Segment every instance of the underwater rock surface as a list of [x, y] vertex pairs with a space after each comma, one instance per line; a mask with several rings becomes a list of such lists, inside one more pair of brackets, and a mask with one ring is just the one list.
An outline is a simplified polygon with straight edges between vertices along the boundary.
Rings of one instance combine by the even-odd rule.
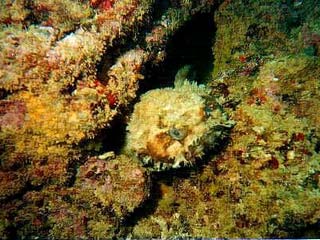
[[[13, 239], [170, 238], [193, 237], [220, 238], [319, 238], [320, 207], [320, 84], [320, 17], [319, 0], [297, 1], [215, 0], [53, 0], [45, 1], [34, 0], [30, 1], [0, 1], [0, 239]], [[204, 70], [203, 79], [193, 78], [203, 85], [182, 81], [171, 88], [174, 77], [161, 78], [163, 73], [178, 71], [169, 67], [168, 62], [177, 67], [190, 64]], [[186, 25], [198, 23], [192, 29], [203, 29], [200, 22], [204, 17], [212, 34], [202, 35], [180, 32]], [[211, 70], [200, 66], [203, 55], [195, 56], [202, 45], [211, 46], [213, 58], [205, 58], [202, 66], [214, 66]], [[129, 122], [126, 147], [113, 140], [120, 138], [125, 141], [125, 129]], [[188, 74], [179, 71], [176, 78], [186, 80]], [[181, 165], [190, 165], [190, 167], [161, 171]], [[217, 151], [225, 137], [229, 138], [227, 144]], [[140, 91], [145, 92], [135, 106]], [[237, 123], [230, 129], [230, 123], [228, 118]], [[201, 155], [204, 160], [196, 164]]]
[[117, 217], [122, 218], [131, 213], [145, 201], [149, 197], [150, 183], [149, 173], [137, 162], [124, 155], [119, 155], [114, 159], [106, 161], [95, 157], [90, 158], [84, 165], [79, 168], [79, 172], [76, 178], [75, 187], [88, 194], [93, 194], [101, 202], [104, 207], [113, 209], [113, 210]]

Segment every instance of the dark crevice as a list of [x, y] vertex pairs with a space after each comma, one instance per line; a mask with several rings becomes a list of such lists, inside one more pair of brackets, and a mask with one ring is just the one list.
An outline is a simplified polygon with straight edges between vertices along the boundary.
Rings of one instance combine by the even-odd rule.
[[8, 95], [9, 97], [9, 92], [7, 90], [1, 89], [0, 90], [0, 100], [5, 99]]
[[193, 68], [196, 76], [195, 80], [202, 83], [208, 80], [213, 67], [213, 58], [212, 49], [216, 28], [214, 24], [214, 20], [213, 13], [201, 13], [196, 15], [175, 33], [169, 41], [166, 49], [167, 57], [165, 61], [160, 65], [155, 66], [151, 65], [146, 67], [146, 79], [141, 83], [139, 93], [139, 95], [151, 89], [172, 86], [175, 75], [180, 68], [186, 65], [191, 65]]
[[123, 54], [131, 48], [124, 44], [124, 41], [118, 40], [118, 42], [115, 42], [112, 47], [108, 48], [102, 57], [101, 61], [98, 64], [96, 69], [97, 69], [97, 79], [104, 83], [107, 83], [108, 79], [108, 75], [107, 74], [111, 66], [115, 64], [118, 58]]
[[160, 21], [160, 19], [165, 12], [167, 11], [171, 4], [170, 1], [166, 0], [161, 0], [163, 1], [156, 1], [154, 5], [154, 17], [155, 19], [159, 19]]
[[273, 234], [270, 236], [273, 238], [278, 238], [281, 233], [283, 231], [287, 233], [289, 238], [292, 239], [318, 239], [320, 235], [320, 221], [317, 221], [317, 222], [313, 224], [309, 224], [305, 223], [302, 219], [296, 218], [298, 219], [292, 219], [288, 217], [289, 218], [285, 219], [285, 224], [280, 227], [280, 228], [275, 230]]
[[118, 115], [111, 123], [111, 127], [102, 131], [99, 135], [102, 142], [103, 143], [102, 152], [114, 151], [116, 154], [120, 154], [121, 150], [124, 145], [125, 141], [126, 129], [126, 125], [125, 120], [122, 115]]
[[83, 156], [95, 156], [111, 151], [115, 152], [116, 155], [120, 154], [125, 142], [126, 128], [126, 119], [121, 115], [117, 115], [112, 121], [108, 127], [100, 130], [94, 139], [87, 139], [80, 143], [79, 146], [83, 151]]
[[82, 157], [81, 159], [77, 160], [73, 160], [69, 163], [67, 168], [68, 176], [66, 180], [63, 184], [63, 186], [70, 187], [72, 187], [75, 183], [77, 176], [78, 170], [81, 165], [86, 162], [87, 158], [88, 157]]
[[[140, 32], [143, 30], [139, 29], [136, 29], [130, 33], [126, 33], [126, 37], [124, 38], [119, 38], [117, 39], [113, 42], [111, 47], [108, 47], [103, 55], [101, 60], [97, 65], [96, 70], [97, 68], [97, 78], [104, 83], [107, 83], [108, 79], [108, 75], [107, 74], [111, 66], [112, 66], [116, 63], [117, 59], [123, 55], [130, 50], [136, 49], [140, 47], [138, 43], [142, 41], [143, 36], [141, 35], [135, 35], [136, 32]], [[135, 27], [138, 28], [140, 27]]]

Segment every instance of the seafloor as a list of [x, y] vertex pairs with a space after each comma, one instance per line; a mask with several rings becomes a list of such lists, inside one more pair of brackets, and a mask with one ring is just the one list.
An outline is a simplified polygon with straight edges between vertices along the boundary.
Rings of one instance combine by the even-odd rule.
[[320, 0], [46, 0], [0, 0], [0, 239], [182, 238], [320, 238]]

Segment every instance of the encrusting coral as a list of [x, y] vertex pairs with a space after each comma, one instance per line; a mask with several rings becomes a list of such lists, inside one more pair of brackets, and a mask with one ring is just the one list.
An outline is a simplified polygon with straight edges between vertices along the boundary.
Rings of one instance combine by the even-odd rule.
[[[0, 239], [55, 238], [59, 239], [122, 238], [179, 238], [183, 237], [270, 238], [319, 238], [320, 177], [319, 78], [320, 20], [319, 0], [300, 1], [182, 0], [51, 0], [45, 1], [5, 0], [0, 3]], [[136, 105], [130, 120], [131, 109], [144, 76], [153, 86], [159, 70], [172, 73], [176, 70], [161, 64], [166, 59], [170, 62], [171, 54], [189, 53], [190, 47], [177, 52], [174, 39], [177, 35], [177, 41], [196, 42], [186, 46], [201, 47], [196, 38], [213, 43], [214, 58], [205, 63], [213, 65], [212, 78], [195, 80], [207, 83], [203, 85], [191, 82], [187, 66], [177, 73], [175, 87], [152, 90], [144, 94]], [[208, 39], [199, 36], [189, 39], [187, 34], [182, 39], [180, 34], [189, 23], [202, 24], [194, 19], [204, 16], [212, 25], [212, 38]], [[129, 123], [125, 150], [118, 146], [114, 149], [113, 138], [118, 138], [117, 126], [125, 129], [126, 119]], [[193, 165], [193, 167], [162, 171], [169, 168], [178, 168], [183, 165]], [[183, 55], [178, 65], [189, 64]], [[203, 156], [211, 148], [213, 154]]]
[[[36, 9], [33, 18], [39, 18], [39, 25], [29, 23], [26, 17], [21, 19], [25, 27], [13, 20], [1, 25], [0, 61], [1, 65], [0, 74], [0, 88], [7, 99], [2, 100], [1, 106], [6, 106], [5, 113], [0, 115], [1, 141], [5, 143], [6, 148], [2, 152], [2, 170], [9, 171], [20, 168], [32, 185], [38, 186], [49, 182], [62, 183], [68, 181], [69, 177], [68, 170], [69, 166], [80, 160], [82, 151], [79, 144], [95, 137], [100, 130], [108, 126], [115, 116], [134, 99], [138, 86], [137, 82], [143, 78], [141, 72], [142, 66], [148, 59], [147, 54], [143, 49], [134, 48], [116, 57], [113, 61], [108, 70], [104, 73], [103, 80], [98, 78], [96, 66], [104, 54], [108, 54], [108, 49], [120, 35], [125, 25], [128, 33], [131, 26], [141, 23], [142, 19], [136, 21], [135, 18], [148, 12], [150, 6], [147, 1], [142, 4], [132, 1], [119, 1], [107, 11], [103, 10], [97, 10], [96, 16], [99, 20], [93, 18], [89, 12], [94, 10], [87, 4], [81, 3], [71, 3], [68, 19], [70, 23], [69, 27], [58, 24], [64, 21], [59, 9], [64, 9], [66, 2], [57, 0], [44, 3], [35, 2], [30, 8]], [[8, 15], [15, 11], [21, 11], [26, 8], [25, 4], [8, 4]], [[17, 106], [12, 114], [8, 113], [10, 106]], [[46, 17], [52, 20], [50, 25], [43, 22]], [[125, 15], [115, 15], [115, 12], [121, 12]], [[77, 28], [81, 18], [82, 27]], [[64, 33], [73, 30], [69, 35]], [[111, 19], [114, 24], [109, 24]], [[69, 24], [65, 19], [64, 23]]]
[[[109, 0], [71, 1], [67, 0], [33, 1], [17, 1], [0, 1], [0, 148], [1, 164], [0, 169], [1, 181], [0, 192], [1, 208], [5, 209], [8, 203], [11, 207], [1, 215], [0, 230], [0, 238], [6, 238], [12, 235], [22, 237], [31, 236], [39, 230], [38, 236], [53, 236], [65, 238], [78, 237], [102, 236], [106, 237], [104, 227], [118, 224], [109, 221], [109, 211], [97, 207], [94, 215], [98, 216], [91, 225], [95, 230], [84, 232], [80, 231], [87, 223], [79, 213], [75, 218], [81, 226], [69, 229], [68, 222], [76, 211], [75, 204], [55, 202], [55, 191], [62, 199], [63, 192], [74, 191], [66, 186], [73, 186], [77, 169], [89, 159], [87, 155], [94, 155], [101, 151], [101, 143], [98, 136], [102, 130], [110, 126], [116, 115], [126, 111], [136, 96], [140, 81], [143, 77], [143, 69], [148, 61], [158, 64], [163, 60], [162, 55], [168, 38], [193, 15], [210, 7], [213, 2], [197, 2], [193, 5], [183, 3], [161, 10], [160, 15], [169, 16], [164, 25], [155, 18], [153, 11], [155, 0]], [[39, 189], [37, 196], [47, 195], [46, 202], [50, 202], [48, 218], [38, 218], [42, 205], [26, 201], [35, 187]], [[60, 204], [71, 208], [71, 213], [64, 218], [65, 222], [59, 224], [60, 217], [53, 213], [55, 209], [59, 209]], [[122, 208], [131, 213], [134, 207], [124, 204], [120, 206], [112, 204], [107, 208], [116, 208], [119, 216]], [[7, 202], [21, 194], [27, 205], [20, 205], [21, 201]], [[90, 202], [89, 196], [80, 195], [79, 201]], [[42, 228], [48, 221], [52, 223], [50, 230]], [[162, 37], [152, 36], [159, 28]], [[30, 210], [33, 221], [24, 214]], [[106, 212], [99, 220], [99, 211]], [[56, 231], [59, 227], [63, 228], [60, 235]], [[22, 218], [11, 219], [18, 214]], [[125, 180], [118, 185], [126, 185]], [[104, 222], [98, 223], [102, 218]], [[80, 228], [79, 232], [73, 231]]]
[[[169, 36], [173, 34], [191, 15], [208, 7], [208, 3], [198, 3], [197, 10], [190, 12], [192, 6], [184, 4], [181, 10], [173, 9], [185, 15], [184, 19], [172, 14], [166, 25], [162, 26], [163, 38], [153, 38], [152, 42], [147, 41], [149, 33], [141, 32], [144, 48], [134, 45], [114, 55], [113, 48], [128, 40], [146, 21], [147, 17], [152, 13], [153, 1], [149, 0], [89, 1], [74, 2], [59, 0], [54, 0], [43, 3], [36, 1], [32, 2], [16, 1], [12, 3], [7, 1], [1, 3], [1, 11], [6, 8], [6, 14], [0, 14], [0, 64], [0, 95], [7, 99], [1, 101], [21, 102], [25, 109], [19, 115], [23, 115], [17, 128], [11, 128], [6, 119], [0, 121], [3, 131], [0, 137], [7, 147], [2, 152], [2, 167], [7, 171], [18, 168], [26, 169], [27, 177], [33, 185], [41, 185], [50, 182], [64, 182], [69, 180], [68, 168], [82, 157], [82, 149], [78, 146], [96, 137], [101, 130], [109, 126], [115, 116], [128, 106], [136, 96], [144, 65], [149, 61], [158, 63], [164, 60], [158, 57]], [[152, 28], [157, 29], [156, 20]]]
[[97, 157], [90, 158], [84, 165], [80, 167], [75, 184], [75, 187], [82, 191], [95, 196], [104, 207], [111, 207], [118, 218], [122, 218], [131, 213], [145, 201], [149, 197], [150, 183], [150, 178], [147, 170], [143, 168], [139, 162], [131, 158], [124, 155], [120, 155], [112, 159], [107, 160], [109, 161], [102, 160]]
[[[134, 212], [149, 197], [150, 191], [150, 177], [148, 171], [142, 167], [140, 162], [124, 155], [116, 156], [109, 152], [109, 158], [106, 160], [99, 159], [103, 157], [92, 157], [87, 160], [85, 164], [80, 167], [75, 179], [75, 183], [72, 187], [61, 185], [48, 185], [42, 188], [41, 191], [31, 190], [24, 194], [21, 199], [16, 199], [6, 203], [7, 211], [0, 211], [0, 229], [2, 234], [8, 233], [10, 226], [16, 229], [16, 234], [32, 239], [42, 235], [48, 238], [62, 239], [85, 238], [89, 237], [98, 238], [105, 238], [110, 236], [116, 236], [119, 227], [126, 217]], [[1, 181], [6, 181], [11, 180], [11, 185], [18, 184], [21, 180], [17, 175], [5, 176], [1, 174]], [[15, 186], [11, 186], [11, 191], [14, 191]]]
[[[153, 213], [138, 220], [132, 232], [133, 237], [163, 238], [188, 237], [199, 236], [203, 237], [254, 238], [319, 238], [320, 173], [320, 130], [318, 108], [320, 101], [319, 80], [320, 76], [319, 53], [319, 8], [314, 8], [320, 1], [239, 1], [223, 1], [214, 15], [217, 28], [214, 50], [215, 59], [213, 73], [213, 79], [210, 84], [217, 99], [237, 124], [232, 129], [228, 146], [201, 168], [190, 171], [187, 177], [181, 177], [177, 173], [158, 182], [159, 199]], [[314, 26], [307, 29], [307, 35], [301, 32], [307, 26]]]

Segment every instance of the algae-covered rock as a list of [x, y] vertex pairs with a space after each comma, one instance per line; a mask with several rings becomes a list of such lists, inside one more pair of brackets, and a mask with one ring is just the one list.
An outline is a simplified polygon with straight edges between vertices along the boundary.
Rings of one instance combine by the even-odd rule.
[[142, 96], [140, 102], [136, 104], [128, 126], [127, 147], [128, 151], [132, 151], [143, 162], [147, 165], [157, 170], [161, 170], [171, 168], [177, 168], [183, 166], [195, 164], [197, 158], [201, 158], [207, 150], [217, 147], [221, 142], [227, 136], [232, 124], [217, 103], [211, 101], [209, 96], [210, 90], [204, 86], [178, 78], [175, 83], [175, 87], [171, 88], [157, 89], [149, 91]]
[[75, 186], [76, 187], [89, 194], [93, 194], [103, 206], [108, 207], [117, 215], [115, 216], [122, 218], [131, 213], [147, 199], [150, 193], [150, 180], [148, 171], [140, 166], [140, 163], [135, 160], [124, 155], [120, 155], [114, 159], [105, 161], [95, 157], [90, 158], [84, 165], [80, 167]]
[[[320, 20], [319, 0], [300, 1], [212, 0], [88, 0], [77, 1], [67, 0], [31, 1], [0, 1], [0, 235], [0, 239], [79, 239], [208, 237], [245, 238], [319, 237], [320, 171], [319, 78]], [[164, 85], [168, 79], [156, 75], [162, 72], [174, 72], [170, 55], [198, 51], [190, 47], [200, 47], [198, 39], [213, 45], [214, 62], [203, 63], [212, 66], [213, 79], [206, 79], [207, 86], [193, 83], [189, 80], [205, 81], [193, 78], [187, 66], [177, 73], [175, 87], [152, 90], [142, 95], [140, 102], [133, 106], [141, 86], [143, 91], [160, 79]], [[188, 34], [180, 36], [188, 24], [199, 24], [198, 16], [212, 20], [212, 40], [200, 35], [188, 40]], [[194, 164], [201, 158], [206, 160], [195, 167], [169, 171], [161, 170]], [[173, 65], [194, 64], [185, 54]], [[125, 151], [121, 153], [125, 126], [129, 122]], [[175, 45], [181, 41], [192, 43], [186, 44], [178, 51]], [[150, 83], [140, 85], [143, 78]], [[228, 120], [228, 116], [238, 124]]]
[[[82, 174], [91, 167], [101, 167], [101, 158], [95, 162], [89, 157], [95, 155], [103, 148], [110, 148], [109, 143], [102, 143], [101, 138], [112, 139], [113, 135], [101, 137], [103, 131], [112, 126], [117, 115], [127, 115], [136, 95], [147, 64], [159, 64], [164, 61], [165, 46], [172, 35], [197, 13], [210, 8], [214, 1], [181, 1], [162, 4], [152, 0], [123, 0], [111, 1], [107, 0], [73, 1], [66, 0], [32, 1], [0, 1], [0, 151], [1, 199], [0, 238], [34, 238], [38, 237], [71, 238], [110, 237], [114, 236], [119, 224], [118, 220], [129, 216], [148, 197], [148, 174], [134, 161], [122, 156], [106, 164], [102, 169], [110, 172], [108, 180], [112, 179], [111, 183], [106, 183], [101, 180], [93, 181], [90, 189], [85, 176], [78, 178], [77, 171]], [[42, 199], [43, 203], [27, 201], [35, 196]], [[115, 165], [114, 161], [122, 162]]]
[[[149, 197], [151, 185], [148, 171], [141, 166], [140, 162], [123, 155], [113, 157], [110, 155], [112, 159], [102, 160], [102, 156], [90, 158], [80, 167], [73, 186], [49, 185], [41, 189], [41, 191], [32, 190], [25, 192], [22, 185], [26, 180], [21, 179], [21, 176], [13, 172], [0, 173], [2, 186], [1, 187], [0, 201], [3, 201], [6, 196], [10, 194], [20, 194], [20, 199], [15, 199], [2, 203], [1, 207], [6, 210], [0, 212], [0, 223], [1, 237], [5, 239], [12, 235], [19, 236], [30, 239], [37, 238], [55, 238], [59, 239], [88, 238], [111, 238], [115, 236], [125, 218], [136, 210]], [[10, 181], [11, 185], [5, 182]]]
[[[214, 49], [215, 62], [213, 72], [214, 79], [210, 82], [215, 94], [221, 101], [224, 108], [237, 123], [231, 132], [229, 145], [200, 169], [196, 169], [186, 177], [173, 176], [170, 180], [163, 180], [159, 185], [159, 199], [153, 213], [138, 220], [132, 232], [134, 237], [140, 238], [144, 236], [168, 238], [179, 236], [187, 236], [242, 238], [288, 237], [292, 238], [312, 236], [319, 237], [319, 206], [320, 202], [319, 179], [320, 166], [319, 161], [319, 114], [315, 107], [319, 105], [319, 58], [316, 50], [311, 54], [303, 50], [303, 45], [311, 45], [317, 50], [319, 41], [316, 41], [318, 28], [303, 32], [303, 25], [314, 26], [320, 9], [314, 7], [319, 1], [224, 1], [214, 15], [217, 28]], [[152, 229], [153, 234], [148, 233], [148, 229]]]

